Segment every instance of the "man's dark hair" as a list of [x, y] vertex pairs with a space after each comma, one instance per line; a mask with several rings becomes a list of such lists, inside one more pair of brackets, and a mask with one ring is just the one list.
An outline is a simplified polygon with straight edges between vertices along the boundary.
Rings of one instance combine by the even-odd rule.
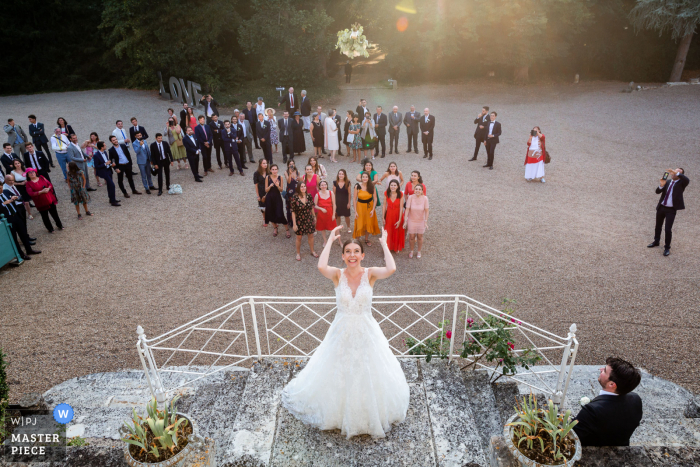
[[205, 119], [205, 116], [203, 115], [201, 115], [196, 119], [200, 120]]
[[134, 123], [132, 122], [135, 120], [137, 120], [136, 117], [133, 117], [130, 119], [130, 122]]
[[482, 108], [486, 110], [488, 113], [489, 109], [489, 106], [483, 106]]
[[36, 116], [34, 114], [30, 114], [28, 117], [28, 118], [35, 119], [36, 119]]
[[112, 141], [112, 139], [118, 140], [116, 136], [113, 135], [109, 137], [109, 140]]
[[99, 150], [105, 147], [105, 143], [102, 141], [98, 141], [96, 144], [97, 149]]
[[605, 364], [611, 367], [610, 380], [616, 384], [617, 388], [617, 394], [622, 395], [629, 393], [637, 387], [641, 380], [641, 373], [632, 364], [622, 359], [614, 357], [608, 357]]
[[497, 112], [496, 111], [492, 111], [491, 114], [494, 114], [492, 115], [497, 116]]
[[685, 169], [681, 167], [678, 168], [681, 170], [683, 175], [686, 175]]
[[156, 133], [155, 135], [155, 139], [156, 138], [164, 136], [160, 133]]
[[8, 124], [9, 123], [14, 121], [13, 118], [9, 118], [8, 120]]
[[117, 124], [121, 122], [123, 123], [122, 120], [118, 120], [114, 123]]
[[3, 148], [10, 146], [9, 147], [13, 146], [9, 143], [4, 143], [3, 146]]
[[134, 136], [144, 136], [140, 133], [142, 132], [136, 132]]

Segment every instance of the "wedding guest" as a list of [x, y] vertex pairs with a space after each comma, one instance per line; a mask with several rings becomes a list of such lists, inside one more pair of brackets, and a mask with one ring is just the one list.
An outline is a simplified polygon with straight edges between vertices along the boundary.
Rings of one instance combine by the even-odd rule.
[[226, 120], [221, 131], [222, 148], [223, 148], [225, 163], [229, 170], [230, 171], [229, 176], [234, 175], [234, 160], [240, 176], [244, 176], [243, 169], [244, 167], [241, 161], [238, 150], [239, 144], [242, 141], [238, 139], [238, 135], [236, 130], [232, 129], [230, 121]]
[[42, 152], [46, 155], [48, 162], [49, 160], [50, 167], [54, 167], [51, 153], [48, 144], [49, 140], [45, 133], [45, 127], [43, 123], [37, 122], [36, 116], [32, 114], [28, 118], [30, 123], [29, 127], [29, 131], [32, 141], [38, 152]]
[[142, 183], [147, 194], [151, 194], [151, 190], [155, 190], [152, 179], [150, 158], [151, 159], [150, 149], [148, 143], [143, 138], [141, 133], [139, 132], [135, 133], [135, 139], [132, 145], [135, 153], [138, 167], [139, 167]]
[[273, 163], [273, 158], [271, 148], [271, 124], [265, 120], [264, 114], [258, 114], [258, 121], [256, 125], [256, 129], [258, 137], [259, 143], [263, 152], [263, 155], [270, 165]]
[[307, 164], [312, 166], [313, 171], [318, 177], [319, 182], [327, 179], [327, 172], [325, 168], [322, 164], [318, 163], [317, 158], [312, 155], [308, 160]]
[[[209, 120], [208, 124], [211, 128], [213, 136], [213, 144], [216, 154], [217, 163], [220, 169], [223, 170], [222, 162], [221, 157], [221, 152], [223, 143], [221, 135], [224, 127], [223, 122], [219, 121], [218, 110], [217, 113], [212, 115]], [[231, 169], [227, 164], [225, 167]]]
[[48, 174], [50, 171], [49, 162], [45, 155], [41, 151], [37, 151], [32, 143], [27, 143], [26, 145], [27, 153], [24, 154], [24, 162], [26, 168], [33, 168], [37, 170], [39, 176], [43, 176], [50, 181], [50, 178]]
[[[245, 112], [246, 118], [250, 121], [257, 121], [257, 115], [261, 114], [266, 116], [266, 108], [263, 97], [258, 97], [255, 106], [254, 112], [249, 115], [248, 112], [252, 110], [250, 105], [247, 109], [244, 109], [244, 114]], [[247, 104], [251, 102], [249, 101]]]
[[34, 219], [31, 213], [31, 205], [30, 203], [31, 199], [26, 190], [26, 183], [27, 179], [26, 174], [26, 169], [24, 163], [17, 159], [13, 159], [13, 170], [7, 175], [12, 175], [14, 178], [14, 187], [20, 192], [20, 199], [23, 203], [28, 219], [32, 220]]
[[310, 117], [311, 113], [311, 104], [307, 96], [306, 90], [301, 90], [301, 96], [300, 113], [303, 123], [303, 129], [305, 132], [309, 132], [311, 121]]
[[[251, 141], [254, 142], [256, 149], [262, 149], [259, 145], [259, 136], [257, 133], [257, 129], [258, 115], [265, 115], [265, 106], [262, 97], [258, 97], [258, 102], [253, 109], [251, 101], [246, 101], [246, 107], [238, 117], [240, 123], [242, 123], [244, 115], [246, 121], [249, 123], [252, 128]], [[248, 153], [252, 155], [252, 149]], [[250, 162], [254, 162], [252, 159]]]
[[343, 143], [346, 147], [347, 156], [351, 156], [351, 147], [353, 143], [355, 138], [354, 134], [349, 133], [350, 127], [352, 125], [353, 121], [354, 112], [349, 109], [346, 113], [346, 117], [343, 123], [344, 123], [344, 136]]
[[[239, 138], [243, 141], [244, 148], [243, 152], [239, 144], [239, 152], [241, 155], [241, 161], [245, 166], [245, 156], [247, 153], [248, 161], [252, 163], [255, 163], [253, 152], [253, 141], [257, 149], [260, 149], [256, 136], [256, 132], [257, 120], [249, 121], [244, 113], [239, 113], [238, 120], [238, 126], [240, 130], [239, 134]], [[242, 132], [242, 137], [240, 133], [240, 132]]]
[[377, 217], [375, 210], [376, 196], [376, 190], [368, 172], [362, 172], [360, 182], [355, 185], [353, 197], [355, 209], [355, 224], [353, 234], [353, 239], [358, 239], [364, 235], [364, 241], [367, 246], [371, 246], [369, 235], [376, 235], [380, 234]]
[[358, 182], [361, 181], [362, 173], [368, 173], [372, 182], [376, 192], [375, 196], [376, 208], [381, 206], [378, 187], [380, 183], [378, 177], [378, 172], [374, 169], [373, 164], [370, 159], [365, 159], [363, 165], [364, 170], [357, 175], [356, 179]]
[[57, 119], [57, 125], [61, 132], [61, 134], [65, 135], [67, 138], [71, 135], [76, 133], [73, 129], [62, 116]]
[[127, 137], [127, 133], [123, 126], [123, 120], [116, 120], [116, 127], [111, 134], [116, 137], [119, 144], [127, 144], [131, 143], [131, 138]]
[[[36, 238], [30, 237], [27, 230], [27, 220], [26, 213], [20, 191], [15, 184], [14, 175], [8, 174], [3, 181], [2, 189], [0, 189], [0, 198], [5, 206], [4, 212], [13, 234], [13, 238], [21, 256], [26, 260], [25, 256], [35, 254], [41, 254], [40, 250], [33, 250], [32, 246], [36, 243]], [[26, 250], [24, 257], [18, 241], [20, 239]]]
[[423, 244], [423, 236], [428, 226], [427, 222], [429, 213], [429, 204], [427, 196], [424, 195], [422, 185], [420, 183], [414, 187], [414, 194], [407, 196], [407, 200], [404, 225], [404, 229], [408, 231], [410, 248], [409, 258], [413, 258], [414, 246], [417, 238], [417, 257], [421, 259], [421, 252]]
[[300, 249], [302, 237], [306, 235], [312, 256], [318, 257], [314, 249], [314, 236], [316, 223], [313, 200], [307, 192], [307, 184], [302, 180], [297, 186], [296, 192], [293, 196], [291, 206], [292, 213], [293, 229], [296, 234], [296, 260], [301, 261]]
[[314, 150], [314, 154], [318, 157], [323, 157], [322, 152], [324, 141], [324, 130], [323, 126], [320, 121], [320, 118], [318, 114], [313, 114], [313, 120], [311, 126], [311, 134]]
[[424, 116], [420, 118], [419, 124], [421, 135], [421, 139], [423, 144], [424, 154], [423, 158], [427, 158], [431, 161], [433, 156], [432, 148], [434, 133], [435, 119], [429, 112], [429, 108], [424, 108]]
[[9, 143], [3, 143], [3, 153], [0, 157], [0, 162], [1, 162], [6, 174], [9, 174], [13, 169], [13, 161], [19, 158], [19, 155], [14, 154], [12, 150], [12, 145]]
[[89, 179], [88, 174], [88, 158], [83, 152], [81, 148], [78, 144], [78, 139], [77, 135], [73, 134], [69, 136], [71, 141], [68, 150], [69, 162], [75, 162], [79, 169], [83, 172], [86, 183], [87, 191], [96, 191], [95, 189], [90, 187]]
[[4, 131], [8, 134], [8, 143], [12, 145], [13, 152], [19, 157], [25, 153], [26, 149], [25, 145], [28, 141], [28, 137], [24, 131], [20, 126], [16, 124], [11, 117], [8, 122], [4, 127]]
[[96, 145], [99, 140], [99, 135], [95, 132], [91, 132], [88, 140], [85, 140], [80, 146], [86, 156], [88, 160], [87, 164], [88, 170], [91, 168], [93, 169], [93, 173], [97, 182], [97, 186], [101, 188], [102, 184], [96, 170], [94, 162], [94, 153], [97, 149], [96, 150]]
[[[16, 195], [11, 197], [6, 196], [1, 190], [0, 193], [0, 214], [4, 215], [9, 227], [19, 257], [23, 260], [29, 260], [32, 258], [23, 251], [20, 243], [20, 239], [27, 249], [31, 247], [31, 243], [26, 237], [18, 238], [17, 228], [13, 222], [16, 218], [17, 214], [15, 207], [15, 203], [17, 199]], [[4, 182], [4, 177], [0, 171], [0, 182]], [[19, 263], [13, 262], [13, 266]]]
[[55, 152], [56, 158], [63, 173], [64, 181], [67, 177], [67, 171], [66, 166], [69, 161], [68, 152], [68, 147], [70, 143], [69, 139], [62, 133], [60, 128], [56, 128], [50, 140], [52, 148]]
[[154, 168], [157, 172], [158, 188], [158, 196], [161, 196], [163, 192], [163, 173], [165, 173], [166, 187], [166, 191], [170, 191], [170, 167], [174, 164], [172, 152], [170, 145], [167, 142], [163, 141], [163, 135], [160, 133], [156, 133], [155, 137], [156, 141], [150, 145], [151, 162]]
[[303, 179], [307, 186], [307, 191], [312, 201], [317, 193], [318, 191], [318, 185], [320, 181], [318, 174], [314, 173], [313, 166], [308, 163], [305, 168], [305, 173]]
[[487, 163], [482, 167], [487, 167], [491, 170], [493, 169], [493, 165], [496, 145], [500, 142], [499, 137], [501, 134], [501, 124], [496, 121], [497, 114], [494, 110], [490, 115], [490, 120], [486, 126], [486, 137], [485, 144], [487, 151], [488, 158], [487, 159]]
[[287, 169], [284, 174], [284, 176], [286, 183], [285, 199], [286, 209], [286, 215], [290, 229], [293, 225], [291, 211], [291, 201], [296, 191], [296, 188], [301, 177], [293, 159], [287, 161]]
[[530, 181], [540, 178], [542, 183], [545, 183], [545, 164], [544, 162], [546, 149], [545, 146], [545, 135], [541, 133], [540, 127], [535, 126], [531, 132], [531, 134], [527, 142], [527, 147], [525, 161], [525, 180]]
[[27, 169], [28, 179], [26, 183], [26, 188], [28, 193], [32, 199], [37, 209], [40, 213], [45, 226], [49, 233], [54, 233], [54, 228], [49, 218], [49, 214], [53, 218], [59, 231], [65, 229], [59, 217], [56, 206], [57, 200], [54, 194], [54, 188], [52, 184], [43, 177], [39, 177], [34, 169]]
[[339, 169], [336, 179], [334, 182], [333, 191], [336, 202], [336, 208], [335, 212], [336, 216], [336, 222], [339, 227], [342, 223], [342, 218], [345, 218], [348, 233], [353, 233], [350, 226], [351, 208], [350, 210], [351, 200], [350, 194], [351, 194], [350, 182], [347, 176], [347, 172], [343, 169]]
[[333, 119], [336, 125], [337, 130], [338, 150], [337, 155], [341, 156], [345, 155], [342, 152], [342, 144], [341, 146], [343, 132], [342, 131], [343, 122], [342, 119], [334, 107], [332, 110], [333, 115]]
[[[219, 112], [217, 108], [218, 104], [209, 93], [201, 98], [199, 104], [205, 107], [206, 124], [209, 124], [214, 121], [214, 116], [219, 117]], [[218, 151], [217, 154], [218, 157]]]
[[119, 144], [116, 136], [112, 135], [109, 139], [113, 146], [108, 152], [110, 158], [113, 162], [113, 166], [118, 174], [118, 184], [125, 198], [130, 198], [130, 196], [127, 192], [123, 180], [125, 176], [134, 195], [141, 195], [142, 193], [136, 190], [133, 178], [132, 172], [133, 167], [130, 153], [126, 145], [122, 144], [122, 145]]
[[331, 231], [337, 227], [335, 220], [336, 204], [334, 192], [328, 190], [328, 182], [324, 180], [319, 183], [319, 190], [314, 199], [315, 208], [318, 212], [316, 214], [316, 231], [320, 231], [325, 245], [327, 239], [326, 235], [326, 231]]
[[198, 120], [197, 119], [194, 113], [194, 109], [190, 107], [185, 110], [187, 111], [186, 118], [185, 122], [182, 124], [188, 127], [189, 127], [194, 131], [197, 125]]
[[300, 112], [296, 111], [294, 115], [294, 118], [292, 122], [293, 144], [293, 153], [291, 156], [292, 158], [294, 154], [299, 155], [306, 151], [306, 147], [304, 133], [304, 123], [301, 119]]
[[390, 144], [390, 148], [389, 154], [395, 153], [399, 154], [398, 148], [398, 144], [400, 133], [401, 125], [403, 120], [403, 116], [398, 110], [398, 106], [393, 106], [392, 112], [388, 115], [389, 123]]
[[359, 104], [354, 112], [361, 117], [359, 118], [362, 119], [369, 112], [371, 116], [371, 114], [368, 108], [367, 103], [365, 99], [359, 99]]
[[175, 117], [174, 113], [174, 109], [170, 108], [167, 109], [168, 117], [168, 118], [172, 118]]
[[108, 153], [106, 151], [106, 147], [104, 142], [98, 141], [96, 145], [96, 150], [94, 154], [95, 169], [100, 178], [104, 179], [107, 187], [108, 195], [111, 205], [115, 207], [121, 206], [115, 195], [115, 186], [112, 178], [113, 170], [112, 168], [114, 164], [109, 157]]
[[129, 129], [130, 139], [133, 142], [137, 138], [135, 137], [136, 133], [141, 133], [142, 139], [147, 140], [149, 136], [144, 127], [139, 125], [137, 120], [134, 116], [130, 120], [132, 125]]
[[278, 235], [278, 224], [282, 224], [285, 226], [287, 239], [291, 237], [289, 230], [288, 222], [284, 214], [285, 209], [281, 194], [283, 190], [283, 180], [279, 173], [277, 164], [270, 165], [270, 174], [266, 177], [265, 184], [265, 224], [272, 223], [274, 228], [273, 233], [274, 238]]
[[421, 175], [419, 171], [412, 171], [409, 182], [407, 183], [403, 194], [407, 197], [414, 194], [416, 186], [420, 185], [423, 190], [423, 194], [427, 196], [427, 189], [424, 183]]
[[194, 131], [191, 127], [187, 127], [186, 131], [186, 135], [183, 139], [183, 143], [187, 156], [188, 163], [195, 179], [195, 182], [202, 182], [202, 176], [200, 176], [198, 171], [199, 167], [199, 160], [201, 153], [197, 140], [194, 135]]
[[481, 145], [485, 143], [486, 138], [487, 134], [487, 130], [486, 126], [490, 120], [489, 115], [489, 106], [483, 106], [481, 112], [474, 121], [476, 127], [474, 135], [475, 141], [475, 148], [473, 158], [468, 161], [476, 161]]
[[390, 251], [399, 252], [403, 250], [405, 243], [405, 231], [403, 226], [404, 222], [403, 216], [404, 214], [404, 208], [402, 199], [401, 186], [398, 180], [393, 179], [389, 182], [387, 191], [384, 194], [385, 199], [384, 222], [384, 228], [387, 232], [387, 244]]
[[186, 134], [186, 128], [189, 124], [188, 119], [188, 107], [189, 107], [187, 103], [183, 103], [183, 108], [180, 112], [180, 117], [179, 121], [183, 132], [183, 135]]
[[284, 103], [287, 111], [291, 113], [299, 109], [299, 104], [298, 99], [293, 87], [290, 87], [287, 94], [281, 96], [279, 100], [278, 107]]
[[334, 118], [335, 114], [333, 110], [329, 110], [329, 114], [324, 123], [324, 146], [329, 152], [329, 158], [331, 162], [338, 162], [335, 157], [336, 151], [339, 151], [338, 131], [338, 127]]
[[86, 186], [86, 178], [83, 170], [81, 170], [76, 162], [72, 161], [69, 164], [68, 182], [70, 187], [71, 195], [71, 201], [75, 206], [79, 220], [83, 220], [80, 209], [80, 204], [82, 204], [87, 216], [91, 216], [93, 215], [88, 209], [88, 204], [90, 201], [90, 197], [85, 188]]
[[408, 144], [407, 153], [411, 153], [411, 147], [413, 147], [415, 154], [419, 153], [417, 142], [419, 141], [417, 139], [420, 132], [419, 127], [420, 114], [415, 110], [415, 106], [412, 105], [409, 112], [406, 112], [403, 122], [406, 127], [407, 133]]
[[388, 186], [389, 188], [389, 183], [393, 180], [397, 180], [399, 183], [399, 188], [404, 182], [404, 178], [401, 171], [399, 171], [395, 162], [391, 162], [388, 167], [386, 172], [382, 176], [379, 180], [379, 183], [382, 184], [386, 179], [386, 186], [388, 190]]
[[184, 135], [182, 129], [178, 123], [177, 119], [174, 116], [168, 119], [168, 124], [166, 128], [166, 133], [168, 137], [168, 142], [171, 149], [173, 160], [177, 162], [177, 170], [181, 170], [181, 162], [184, 169], [189, 169], [187, 162], [187, 156], [183, 141]]
[[363, 147], [363, 143], [362, 138], [360, 134], [361, 130], [361, 126], [358, 115], [353, 114], [353, 123], [350, 125], [346, 134], [352, 135], [352, 142], [350, 146], [352, 150], [353, 154], [353, 163], [361, 161], [361, 151]]
[[255, 187], [258, 204], [260, 210], [263, 218], [263, 226], [266, 227], [268, 226], [265, 215], [265, 211], [266, 207], [265, 203], [266, 191], [266, 181], [267, 177], [270, 173], [268, 163], [266, 159], [260, 159], [258, 165], [257, 169], [253, 176], [253, 179]]
[[670, 176], [670, 183], [668, 180], [660, 179], [658, 188], [656, 188], [656, 193], [661, 195], [656, 207], [656, 220], [654, 241], [647, 246], [650, 248], [659, 246], [660, 242], [662, 227], [665, 221], [665, 235], [664, 256], [669, 256], [672, 237], [672, 227], [674, 223], [677, 211], [685, 209], [683, 195], [685, 188], [689, 185], [689, 180], [683, 167], [675, 169], [666, 169]]
[[274, 145], [273, 153], [278, 153], [279, 137], [279, 133], [277, 124], [274, 117], [275, 113], [275, 110], [271, 108], [266, 108], [266, 116], [265, 120], [269, 123], [270, 127], [270, 146]]
[[289, 116], [289, 112], [285, 111], [284, 110], [283, 117], [276, 122], [279, 134], [278, 136], [282, 146], [283, 161], [286, 165], [288, 157], [293, 158], [294, 156], [294, 139], [293, 120]]
[[204, 116], [200, 115], [198, 118], [198, 124], [194, 130], [194, 134], [199, 144], [199, 148], [201, 152], [204, 175], [206, 176], [210, 173], [214, 173], [214, 171], [211, 167], [211, 153], [213, 145], [213, 133], [208, 125], [206, 125]]
[[631, 436], [640, 424], [643, 414], [643, 407], [641, 397], [632, 391], [640, 384], [641, 374], [632, 364], [619, 358], [609, 357], [606, 361], [606, 365], [600, 369], [598, 381], [602, 388], [598, 396], [583, 406], [575, 418], [578, 422], [573, 428], [580, 440], [583, 446], [629, 446]]
[[383, 110], [381, 106], [377, 106], [377, 110], [373, 119], [375, 130], [377, 137], [377, 142], [373, 158], [379, 157], [379, 146], [381, 145], [382, 152], [381, 157], [385, 157], [386, 153], [385, 148], [385, 143], [387, 120], [387, 116], [383, 114]]

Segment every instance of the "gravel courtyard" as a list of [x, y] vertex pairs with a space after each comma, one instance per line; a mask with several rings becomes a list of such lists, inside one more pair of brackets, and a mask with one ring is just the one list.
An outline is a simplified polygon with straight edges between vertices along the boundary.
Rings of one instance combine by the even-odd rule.
[[[403, 87], [396, 91], [380, 89], [348, 89], [323, 107], [336, 107], [342, 116], [365, 96], [371, 109], [381, 103], [388, 112], [394, 104], [404, 113], [412, 103], [421, 112], [427, 105], [436, 119], [433, 161], [405, 152], [407, 139], [402, 129], [399, 155], [375, 161], [380, 173], [394, 159], [406, 178], [412, 169], [422, 171], [432, 208], [422, 258], [409, 260], [406, 251], [397, 256], [397, 274], [375, 286], [377, 295], [461, 293], [498, 308], [503, 297], [517, 300], [517, 317], [563, 336], [572, 322], [578, 324], [579, 364], [601, 364], [607, 355], [619, 355], [662, 377], [700, 392], [699, 320], [700, 252], [699, 204], [700, 86], [681, 86], [624, 94], [622, 83], [584, 83], [580, 84], [518, 87], [480, 84]], [[96, 372], [141, 367], [136, 350], [136, 325], [142, 325], [149, 336], [158, 335], [244, 295], [332, 295], [332, 286], [320, 275], [304, 241], [301, 262], [294, 261], [294, 241], [262, 227], [249, 168], [245, 178], [220, 171], [195, 184], [189, 170], [174, 171], [173, 182], [183, 185], [183, 196], [133, 196], [116, 209], [109, 206], [105, 187], [91, 193], [93, 217], [78, 222], [66, 185], [57, 182], [59, 212], [68, 229], [48, 235], [38, 215], [28, 225], [43, 253], [20, 267], [0, 270], [0, 345], [9, 356], [9, 378], [13, 400], [26, 391], [42, 391], [69, 378]], [[0, 97], [3, 123], [11, 116], [27, 131], [27, 115], [34, 112], [50, 132], [57, 117], [63, 115], [82, 141], [94, 130], [105, 140], [119, 120], [136, 116], [152, 137], [165, 126], [167, 107], [180, 108], [150, 92], [122, 90], [95, 91]], [[676, 217], [671, 257], [662, 257], [662, 249], [646, 249], [653, 236], [657, 183], [665, 168], [685, 167], [692, 182], [685, 193], [686, 209]], [[493, 172], [482, 168], [486, 156], [483, 148], [478, 162], [469, 162], [474, 145], [472, 121], [484, 104], [497, 111], [503, 130]], [[525, 143], [534, 124], [542, 127], [553, 162], [547, 166], [547, 183], [528, 183], [523, 179]], [[354, 177], [360, 169], [341, 157], [339, 165], [322, 160], [330, 175], [342, 166]], [[381, 249], [376, 241], [365, 256], [367, 265], [381, 265]], [[61, 178], [58, 166], [51, 174], [55, 183]], [[339, 265], [337, 246], [331, 257]], [[233, 109], [224, 109], [221, 114], [229, 118]], [[281, 148], [274, 161], [282, 162]]]

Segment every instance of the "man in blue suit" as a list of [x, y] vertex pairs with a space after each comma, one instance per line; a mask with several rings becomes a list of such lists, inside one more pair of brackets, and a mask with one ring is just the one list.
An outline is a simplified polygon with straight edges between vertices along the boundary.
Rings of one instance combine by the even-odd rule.
[[144, 140], [141, 132], [135, 132], [135, 139], [132, 144], [133, 148], [135, 152], [144, 188], [147, 194], [151, 194], [151, 190], [155, 190], [152, 180], [150, 158], [150, 150], [146, 141]]
[[199, 161], [199, 157], [202, 152], [197, 139], [194, 135], [194, 132], [190, 126], [186, 128], [187, 135], [183, 139], [183, 146], [185, 147], [188, 161], [196, 182], [202, 182], [202, 177], [198, 174]]
[[111, 206], [121, 206], [115, 196], [115, 186], [112, 177], [113, 171], [112, 166], [114, 165], [106, 151], [105, 143], [100, 140], [97, 144], [97, 151], [93, 155], [94, 164], [97, 174], [100, 178], [104, 179], [107, 185], [107, 190]]
[[260, 143], [260, 145], [263, 151], [264, 157], [268, 162], [269, 165], [273, 163], [272, 157], [270, 136], [271, 132], [271, 123], [265, 122], [263, 114], [258, 114], [258, 121], [256, 125], [257, 133]]
[[222, 149], [223, 147], [225, 161], [230, 170], [229, 177], [234, 174], [233, 160], [235, 160], [240, 176], [244, 176], [243, 169], [238, 151], [238, 144], [240, 141], [236, 130], [232, 129], [230, 122], [227, 119], [224, 123], [224, 127], [221, 131]]
[[53, 163], [52, 156], [48, 144], [49, 140], [45, 133], [45, 128], [43, 123], [38, 123], [36, 116], [32, 114], [28, 118], [30, 122], [29, 128], [29, 132], [36, 150], [45, 154], [49, 161], [50, 167], [55, 167]]
[[195, 128], [195, 137], [199, 143], [199, 148], [201, 151], [204, 171], [206, 176], [210, 172], [214, 173], [214, 171], [211, 167], [211, 154], [213, 143], [213, 132], [210, 126], [206, 125], [204, 116], [199, 116], [198, 119], [199, 124]]
[[124, 186], [123, 180], [125, 175], [126, 176], [133, 194], [136, 195], [141, 195], [142, 193], [136, 190], [133, 179], [132, 173], [133, 169], [131, 156], [126, 144], [119, 144], [116, 136], [112, 135], [109, 139], [113, 146], [108, 152], [110, 160], [114, 163], [112, 164], [118, 175], [118, 184], [125, 198], [131, 198]]

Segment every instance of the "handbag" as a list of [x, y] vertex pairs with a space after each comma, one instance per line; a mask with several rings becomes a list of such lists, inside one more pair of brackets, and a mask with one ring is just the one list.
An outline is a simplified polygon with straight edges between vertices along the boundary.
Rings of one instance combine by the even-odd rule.
[[346, 142], [349, 144], [353, 144], [354, 140], [355, 134], [352, 134], [348, 132], [346, 134]]
[[549, 164], [551, 162], [551, 158], [549, 152], [545, 150], [545, 155], [544, 162], [545, 164]]

